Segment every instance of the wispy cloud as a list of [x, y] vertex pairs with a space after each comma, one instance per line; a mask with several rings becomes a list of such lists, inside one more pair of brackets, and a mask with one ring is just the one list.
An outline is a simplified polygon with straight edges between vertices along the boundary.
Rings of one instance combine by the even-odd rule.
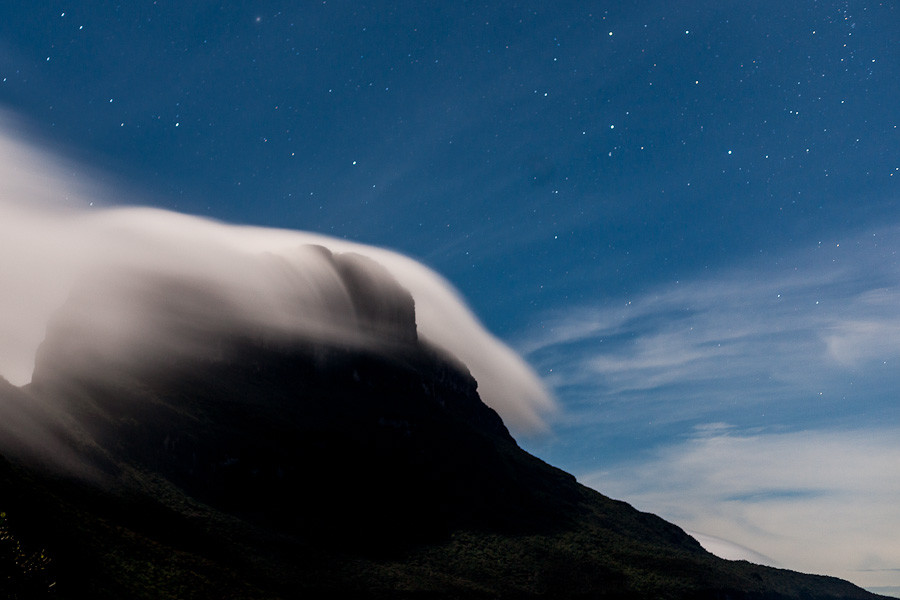
[[675, 282], [611, 304], [588, 305], [543, 316], [541, 322], [521, 338], [519, 345], [555, 390], [563, 408], [556, 429], [567, 447], [561, 451], [548, 442], [548, 453], [558, 452], [562, 465], [580, 473], [582, 481], [613, 497], [621, 498], [709, 538], [719, 548], [744, 546], [787, 568], [841, 576], [870, 587], [899, 586], [900, 490], [900, 414], [897, 392], [900, 387], [900, 228], [885, 226], [873, 231], [851, 233], [692, 280]]
[[[884, 379], [894, 380], [895, 365], [900, 361], [900, 269], [892, 257], [900, 245], [898, 229], [885, 229], [839, 242], [824, 243], [771, 264], [664, 286], [638, 297], [623, 299], [617, 305], [585, 306], [562, 313], [545, 315], [536, 334], [527, 334], [518, 345], [564, 398], [603, 402], [608, 420], [629, 419], [638, 403], [661, 419], [732, 419], [728, 412], [757, 405], [779, 411], [789, 403], [829, 403], [834, 406], [860, 401], [864, 394], [885, 394]], [[856, 412], [860, 406], [844, 407]]]
[[735, 543], [762, 553], [786, 568], [837, 575], [865, 586], [900, 585], [900, 548], [895, 541], [900, 537], [900, 478], [900, 429], [833, 431], [818, 430], [787, 433], [733, 433], [723, 426], [696, 430], [692, 437], [611, 469], [581, 474], [581, 481], [614, 497], [626, 499], [640, 509], [655, 512], [692, 531]]

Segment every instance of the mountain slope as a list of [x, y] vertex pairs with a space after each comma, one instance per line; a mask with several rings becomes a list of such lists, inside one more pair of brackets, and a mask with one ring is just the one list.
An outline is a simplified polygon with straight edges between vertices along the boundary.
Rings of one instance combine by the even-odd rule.
[[[0, 574], [7, 573], [8, 597], [183, 598], [405, 597], [458, 598], [624, 598], [869, 599], [877, 597], [843, 581], [717, 559], [676, 526], [598, 493], [520, 449], [497, 414], [480, 401], [476, 383], [463, 365], [417, 338], [411, 298], [389, 285], [388, 302], [355, 313], [360, 327], [376, 333], [381, 344], [339, 344], [287, 339], [263, 332], [219, 331], [195, 320], [191, 353], [144, 352], [139, 360], [121, 360], [123, 353], [97, 347], [91, 328], [64, 311], [49, 330], [31, 384], [20, 389], [0, 380], [0, 412], [28, 425], [27, 431], [0, 428], [0, 543]], [[366, 288], [379, 287], [357, 272], [372, 267], [350, 261], [352, 303], [364, 308]]]
[[[10, 521], [31, 545], [46, 547], [53, 558], [59, 596], [138, 597], [297, 597], [301, 592], [325, 595], [469, 597], [874, 598], [846, 582], [716, 559], [675, 526], [580, 486], [573, 478], [520, 450], [495, 413], [479, 401], [474, 380], [460, 368], [420, 344], [390, 356], [309, 346], [270, 347], [245, 343], [226, 359], [185, 365], [170, 372], [118, 374], [113, 380], [48, 385], [38, 377], [27, 393], [51, 395], [62, 399], [96, 444], [83, 452], [100, 479], [61, 478], [54, 472], [5, 461], [0, 466], [0, 492]], [[14, 393], [5, 387], [2, 402]]]

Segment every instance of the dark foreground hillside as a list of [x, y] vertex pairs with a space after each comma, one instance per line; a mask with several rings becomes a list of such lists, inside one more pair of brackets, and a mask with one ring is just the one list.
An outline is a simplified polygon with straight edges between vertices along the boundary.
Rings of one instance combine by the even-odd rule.
[[[294, 341], [249, 330], [221, 330], [217, 312], [182, 312], [183, 307], [217, 306], [204, 287], [182, 282], [154, 281], [155, 295], [121, 293], [129, 308], [131, 337], [97, 336], [102, 321], [86, 320], [77, 303], [50, 325], [30, 385], [19, 389], [0, 379], [0, 590], [6, 598], [403, 598], [865, 599], [877, 597], [843, 581], [717, 559], [676, 526], [579, 485], [573, 477], [520, 450], [496, 412], [484, 405], [466, 368], [417, 339], [413, 298], [372, 265], [360, 259], [328, 255], [352, 301], [338, 317], [351, 320], [365, 342], [354, 346]], [[178, 354], [168, 342], [179, 336], [188, 350]], [[111, 338], [127, 342], [113, 348], [106, 344]]]
[[846, 582], [714, 558], [677, 527], [581, 486], [571, 476], [521, 451], [494, 412], [480, 402], [474, 380], [460, 367], [416, 343], [386, 356], [356, 351], [242, 343], [221, 359], [94, 379], [59, 379], [39, 369], [29, 389], [0, 386], [0, 402], [23, 404], [50, 397], [72, 415], [82, 432], [64, 440], [84, 461], [83, 477], [66, 476], [36, 465], [38, 459], [0, 461], [1, 567], [9, 582], [7, 597], [192, 598], [398, 597], [469, 598], [875, 598]]

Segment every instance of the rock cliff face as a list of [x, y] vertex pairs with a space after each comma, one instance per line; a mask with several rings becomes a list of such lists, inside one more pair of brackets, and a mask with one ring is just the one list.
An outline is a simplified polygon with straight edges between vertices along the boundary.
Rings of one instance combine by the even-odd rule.
[[337, 271], [341, 276], [352, 303], [358, 328], [377, 339], [396, 341], [400, 343], [414, 343], [417, 339], [414, 301], [409, 292], [401, 287], [385, 269], [370, 259], [358, 254], [345, 253], [332, 256]]
[[[50, 329], [30, 386], [18, 389], [0, 380], [0, 415], [18, 418], [66, 452], [35, 456], [36, 445], [0, 422], [0, 493], [0, 508], [25, 546], [47, 549], [51, 566], [25, 582], [57, 580], [57, 597], [238, 598], [318, 597], [547, 598], [875, 598], [849, 583], [716, 559], [677, 527], [579, 485], [573, 477], [521, 451], [497, 414], [481, 402], [476, 383], [463, 364], [417, 340], [412, 298], [364, 258], [323, 254], [339, 292], [317, 313], [344, 318], [360, 336], [280, 336], [229, 316], [226, 300], [189, 282], [155, 281], [178, 296], [136, 294], [128, 286], [120, 297], [137, 303], [124, 313], [139, 320], [115, 336], [97, 335], [79, 308], [68, 307]], [[159, 346], [161, 338], [130, 339], [115, 352], [101, 344], [164, 325], [168, 336], [175, 322], [188, 332], [192, 345]], [[216, 310], [196, 310], [211, 301]]]

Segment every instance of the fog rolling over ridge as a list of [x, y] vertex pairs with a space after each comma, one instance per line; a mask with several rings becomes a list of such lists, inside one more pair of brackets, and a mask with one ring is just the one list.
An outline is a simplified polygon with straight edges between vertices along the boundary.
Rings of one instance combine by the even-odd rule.
[[[104, 190], [91, 190], [91, 181], [71, 173], [78, 169], [40, 150], [20, 136], [0, 134], [0, 358], [0, 375], [15, 386], [30, 382], [36, 355], [56, 311], [66, 305], [65, 322], [90, 338], [90, 345], [126, 362], [148, 360], [148, 353], [193, 354], [209, 351], [203, 342], [209, 332], [256, 332], [343, 345], [371, 347], [400, 342], [410, 335], [389, 325], [404, 309], [404, 289], [412, 295], [418, 337], [455, 355], [470, 368], [485, 402], [500, 413], [505, 422], [520, 433], [542, 429], [544, 416], [555, 403], [537, 376], [518, 355], [484, 329], [446, 279], [419, 263], [392, 251], [296, 231], [234, 226], [153, 208], [99, 208], [103, 203], [126, 201]], [[90, 369], [86, 354], [72, 351], [70, 359]]]

